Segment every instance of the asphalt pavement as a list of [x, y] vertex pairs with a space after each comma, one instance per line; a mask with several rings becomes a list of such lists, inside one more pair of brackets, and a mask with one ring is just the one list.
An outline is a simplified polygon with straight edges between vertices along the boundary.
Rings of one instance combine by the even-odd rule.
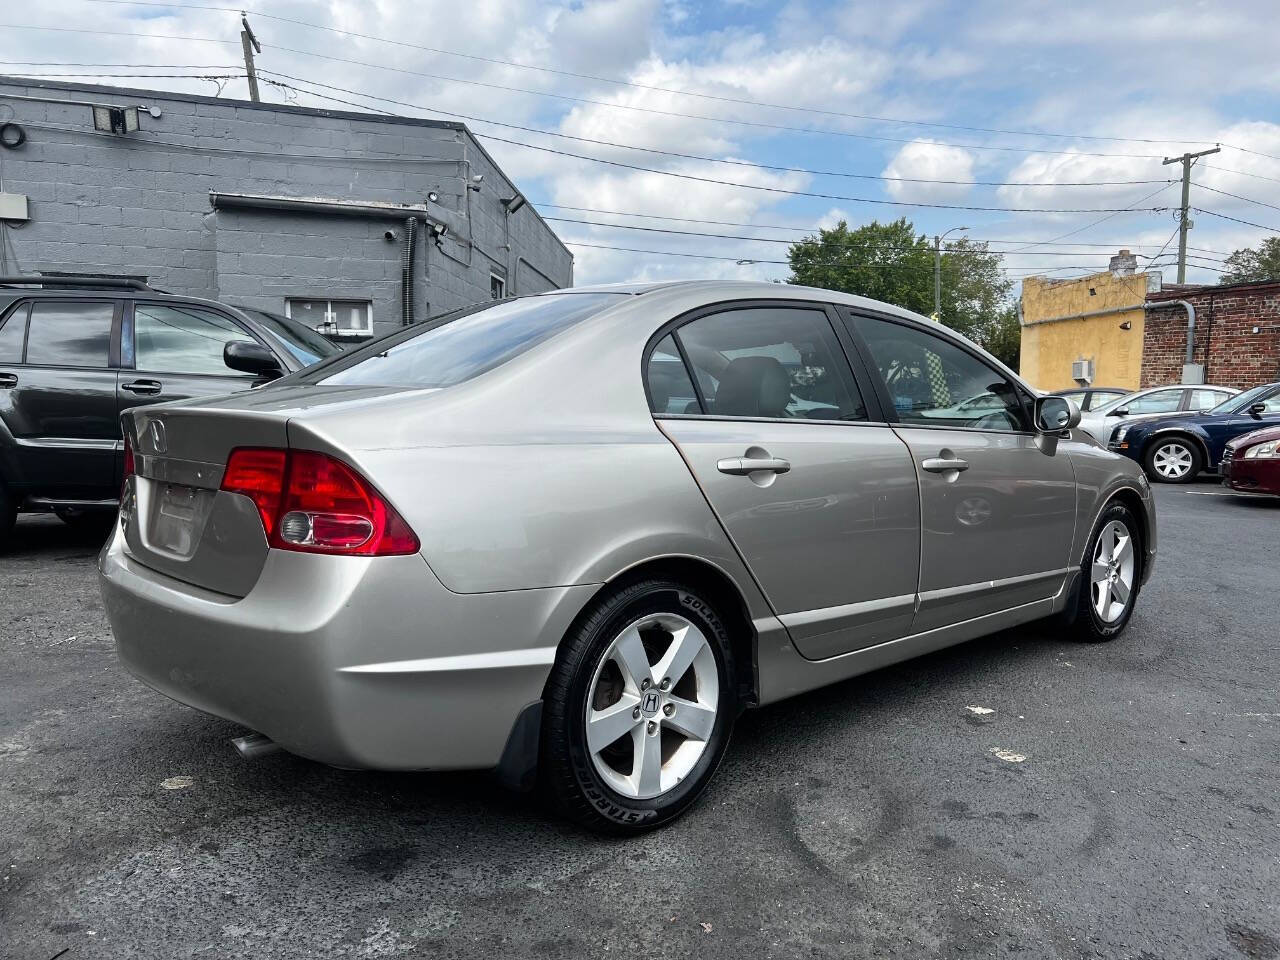
[[93, 538], [46, 516], [20, 520], [16, 547], [0, 557], [0, 958], [545, 957], [982, 957], [1277, 958], [1280, 944], [1280, 499], [1243, 498], [1202, 482], [1186, 488], [1159, 487], [1160, 559], [1127, 633], [1112, 645], [1090, 646], [1055, 637], [1039, 624], [1009, 631], [748, 714], [741, 721], [721, 773], [697, 808], [674, 826], [639, 839], [613, 842], [582, 833], [479, 775], [392, 775], [334, 770], [281, 753], [246, 762], [228, 744], [242, 729], [169, 701], [130, 678], [117, 662], [97, 592]]

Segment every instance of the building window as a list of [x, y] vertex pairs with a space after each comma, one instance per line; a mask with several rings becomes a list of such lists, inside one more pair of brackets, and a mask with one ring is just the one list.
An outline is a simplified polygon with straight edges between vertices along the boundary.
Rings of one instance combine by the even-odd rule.
[[491, 299], [497, 300], [502, 299], [506, 296], [506, 282], [505, 278], [497, 274], [491, 273]]
[[285, 306], [286, 317], [305, 324], [323, 335], [346, 337], [366, 337], [373, 336], [372, 302], [364, 300], [336, 300], [301, 298], [287, 298]]

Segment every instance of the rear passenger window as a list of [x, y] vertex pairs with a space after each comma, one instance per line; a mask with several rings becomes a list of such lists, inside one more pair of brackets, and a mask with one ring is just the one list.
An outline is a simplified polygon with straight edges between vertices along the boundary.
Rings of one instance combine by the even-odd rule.
[[27, 341], [26, 363], [40, 365], [86, 367], [107, 367], [114, 308], [112, 303], [38, 301], [32, 304]]
[[23, 358], [23, 351], [27, 322], [28, 306], [24, 304], [12, 312], [0, 327], [0, 363], [21, 363]]
[[846, 359], [825, 312], [815, 309], [783, 307], [755, 307], [726, 311], [699, 318], [680, 328], [676, 334], [691, 364], [711, 416], [786, 419], [866, 420], [866, 410], [848, 371]]
[[682, 359], [679, 354], [672, 335], [667, 335], [653, 350], [647, 367], [647, 379], [651, 410], [656, 414], [696, 414], [701, 412], [695, 389]]

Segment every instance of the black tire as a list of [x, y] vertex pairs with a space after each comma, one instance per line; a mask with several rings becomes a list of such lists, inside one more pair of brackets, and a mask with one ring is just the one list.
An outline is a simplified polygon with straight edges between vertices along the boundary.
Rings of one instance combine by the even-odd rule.
[[[1105, 642], [1113, 640], [1125, 630], [1131, 618], [1141, 588], [1144, 558], [1141, 527], [1131, 510], [1121, 502], [1112, 502], [1101, 514], [1089, 539], [1077, 584], [1075, 607], [1063, 612], [1062, 620], [1065, 631], [1073, 638], [1086, 642]], [[1134, 560], [1133, 583], [1125, 609], [1119, 617], [1110, 621], [1103, 620], [1094, 606], [1094, 590], [1091, 573], [1100, 535], [1114, 521], [1124, 525], [1129, 533]]]
[[[1163, 437], [1151, 442], [1144, 454], [1143, 465], [1148, 476], [1153, 482], [1168, 483], [1189, 483], [1199, 475], [1204, 466], [1204, 459], [1197, 443], [1188, 437], [1177, 435]], [[1176, 447], [1182, 448], [1190, 453], [1190, 467], [1183, 476], [1167, 476], [1160, 473], [1156, 466], [1157, 455], [1161, 451]]]
[[[625, 585], [597, 602], [573, 627], [561, 646], [545, 689], [539, 776], [539, 788], [554, 811], [594, 831], [614, 835], [632, 835], [656, 828], [678, 817], [694, 804], [714, 775], [725, 753], [738, 712], [736, 675], [730, 638], [721, 618], [709, 603], [678, 582], [654, 579]], [[639, 619], [662, 613], [678, 614], [702, 631], [715, 658], [719, 692], [714, 725], [699, 759], [677, 785], [650, 799], [629, 798], [611, 787], [597, 770], [587, 746], [587, 710], [596, 669], [619, 633]]]
[[3, 482], [0, 482], [0, 550], [6, 549], [16, 520], [16, 504], [7, 492]]

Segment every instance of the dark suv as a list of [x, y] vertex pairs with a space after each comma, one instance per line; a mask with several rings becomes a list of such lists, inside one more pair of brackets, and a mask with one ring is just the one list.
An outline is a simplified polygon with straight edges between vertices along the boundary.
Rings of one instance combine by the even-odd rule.
[[68, 522], [79, 522], [114, 508], [122, 478], [123, 449], [118, 417], [124, 409], [158, 402], [234, 392], [299, 369], [339, 351], [337, 347], [310, 328], [271, 313], [158, 292], [140, 281], [0, 276], [0, 547], [6, 541], [18, 510], [52, 510]]

